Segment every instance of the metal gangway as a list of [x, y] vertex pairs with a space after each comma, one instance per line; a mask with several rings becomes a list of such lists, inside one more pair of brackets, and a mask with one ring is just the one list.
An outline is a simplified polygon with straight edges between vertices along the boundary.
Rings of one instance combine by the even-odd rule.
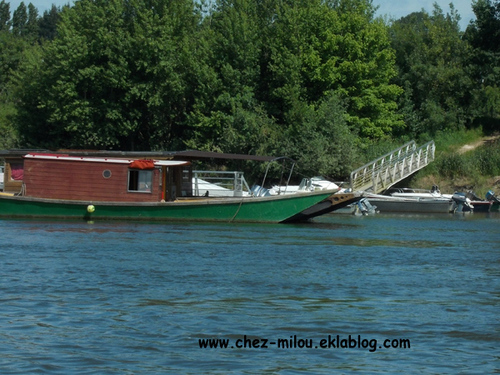
[[381, 157], [351, 172], [350, 179], [350, 185], [353, 191], [368, 191], [374, 193], [381, 193], [395, 184], [428, 165], [435, 158], [435, 142], [431, 141], [417, 148], [415, 141], [410, 141], [404, 145]]

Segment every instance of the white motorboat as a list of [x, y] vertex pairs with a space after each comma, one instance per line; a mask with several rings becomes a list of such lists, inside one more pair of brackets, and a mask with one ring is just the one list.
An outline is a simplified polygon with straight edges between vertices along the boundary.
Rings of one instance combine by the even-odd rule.
[[309, 178], [303, 178], [300, 185], [289, 185], [283, 186], [275, 185], [269, 190], [269, 194], [273, 195], [294, 194], [302, 192], [309, 192], [321, 190], [340, 190], [339, 186], [333, 182], [327, 180], [320, 176]]
[[447, 213], [454, 212], [457, 206], [455, 201], [450, 194], [441, 194], [437, 186], [433, 186], [431, 190], [403, 188], [394, 188], [390, 189], [384, 194], [378, 194], [364, 193], [364, 197], [366, 197], [371, 204], [376, 206], [379, 212], [390, 212]]
[[365, 193], [364, 195], [372, 205], [376, 206], [378, 211], [383, 213], [388, 212], [402, 212], [437, 213], [449, 213], [454, 211], [455, 205], [453, 199], [441, 198], [430, 198], [408, 197], [399, 197]]
[[430, 190], [423, 189], [405, 188], [392, 188], [388, 190], [384, 195], [388, 195], [396, 197], [415, 198], [442, 198], [451, 199], [453, 194], [442, 194], [440, 191], [438, 186], [434, 185]]

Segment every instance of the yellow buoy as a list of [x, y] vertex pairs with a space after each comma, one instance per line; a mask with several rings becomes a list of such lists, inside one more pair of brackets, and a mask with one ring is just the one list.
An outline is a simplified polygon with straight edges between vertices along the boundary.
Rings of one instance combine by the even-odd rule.
[[89, 213], [93, 213], [95, 210], [95, 206], [93, 205], [88, 205], [87, 208], [87, 212]]

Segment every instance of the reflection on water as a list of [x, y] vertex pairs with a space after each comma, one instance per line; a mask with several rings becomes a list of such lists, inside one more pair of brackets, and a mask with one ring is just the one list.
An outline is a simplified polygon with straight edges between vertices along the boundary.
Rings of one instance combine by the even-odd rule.
[[[319, 218], [313, 223], [289, 225], [182, 224], [16, 220], [0, 220], [0, 259], [2, 266], [0, 325], [0, 374], [33, 373], [64, 374], [178, 373], [183, 374], [213, 373], [274, 374], [325, 373], [492, 373], [499, 372], [498, 346], [500, 339], [498, 316], [500, 297], [500, 215], [379, 215], [363, 217], [333, 215]], [[266, 348], [200, 349], [199, 339], [229, 339], [232, 346], [239, 340], [311, 340], [312, 348], [278, 348], [276, 343]], [[331, 340], [338, 335], [340, 339], [377, 340], [377, 348], [320, 348], [320, 340]], [[384, 339], [409, 339], [411, 348], [383, 348]]]

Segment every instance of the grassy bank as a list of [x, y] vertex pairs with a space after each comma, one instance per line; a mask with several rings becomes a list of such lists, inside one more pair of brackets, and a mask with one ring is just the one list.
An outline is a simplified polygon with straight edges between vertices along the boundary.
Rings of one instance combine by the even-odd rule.
[[444, 133], [437, 135], [435, 139], [436, 147], [435, 161], [412, 177], [409, 182], [411, 187], [428, 189], [433, 185], [438, 185], [443, 193], [452, 193], [456, 191], [474, 191], [479, 197], [483, 197], [490, 189], [500, 195], [500, 140], [498, 136], [485, 135], [480, 128], [472, 130], [464, 130], [452, 133]]

